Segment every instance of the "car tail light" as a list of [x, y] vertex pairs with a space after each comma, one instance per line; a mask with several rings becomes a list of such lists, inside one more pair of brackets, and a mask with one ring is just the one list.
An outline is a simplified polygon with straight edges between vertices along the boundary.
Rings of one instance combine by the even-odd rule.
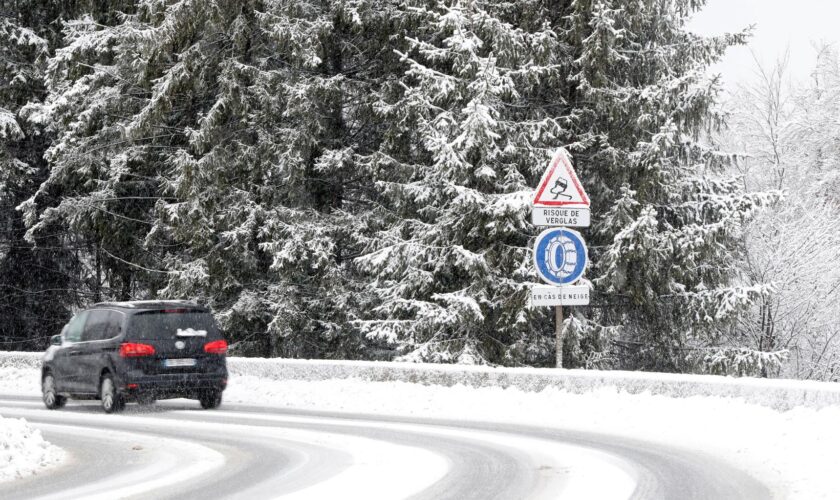
[[155, 348], [151, 345], [139, 343], [121, 343], [119, 352], [121, 357], [136, 357], [149, 356], [155, 354]]
[[228, 346], [227, 342], [224, 340], [218, 340], [205, 344], [204, 349], [205, 353], [216, 354], [224, 354], [227, 352]]

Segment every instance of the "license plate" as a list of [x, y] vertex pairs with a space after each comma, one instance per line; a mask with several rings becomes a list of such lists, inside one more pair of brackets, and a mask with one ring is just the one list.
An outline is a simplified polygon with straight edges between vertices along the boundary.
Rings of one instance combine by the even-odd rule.
[[196, 360], [192, 358], [179, 358], [175, 359], [164, 359], [164, 367], [188, 367], [195, 366]]

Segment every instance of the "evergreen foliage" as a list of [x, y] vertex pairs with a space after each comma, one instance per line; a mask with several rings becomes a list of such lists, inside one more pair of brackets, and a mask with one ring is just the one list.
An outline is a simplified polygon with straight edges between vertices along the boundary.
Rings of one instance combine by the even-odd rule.
[[23, 0], [0, 0], [0, 349], [40, 349], [47, 345], [49, 336], [56, 333], [69, 316], [67, 308], [79, 303], [75, 279], [76, 257], [73, 248], [63, 245], [59, 235], [65, 228], [54, 227], [40, 237], [37, 247], [24, 239], [26, 229], [21, 213], [15, 208], [36, 190], [48, 174], [48, 166], [43, 156], [51, 138], [42, 126], [26, 121], [20, 112], [30, 103], [40, 102], [46, 94], [44, 79], [45, 65], [51, 51], [62, 40], [56, 26], [62, 17], [75, 15], [73, 9], [61, 3]]
[[701, 146], [697, 138], [720, 118], [714, 109], [718, 88], [705, 70], [730, 45], [744, 41], [744, 34], [705, 39], [686, 32], [683, 23], [696, 6], [693, 2], [669, 2], [572, 2], [564, 12], [540, 2], [489, 4], [471, 2], [415, 8], [430, 33], [412, 39], [402, 98], [386, 102], [381, 109], [404, 143], [388, 144], [370, 162], [390, 174], [378, 184], [396, 219], [377, 238], [380, 246], [360, 261], [361, 267], [374, 273], [382, 302], [375, 310], [384, 318], [363, 324], [369, 336], [394, 342], [411, 359], [470, 362], [545, 363], [550, 356], [547, 314], [525, 310], [528, 282], [534, 281], [528, 244], [534, 230], [525, 222], [531, 190], [553, 147], [566, 144], [576, 156], [578, 170], [592, 196], [595, 215], [589, 241], [594, 264], [590, 272], [598, 294], [597, 306], [585, 318], [575, 342], [588, 347], [568, 361], [581, 366], [594, 356], [605, 361], [613, 339], [633, 349], [613, 362], [628, 368], [682, 369], [685, 347], [714, 345], [726, 325], [765, 290], [731, 286], [741, 225], [769, 197], [745, 194], [736, 180], [718, 177], [727, 158]]
[[61, 245], [78, 249], [79, 276], [92, 298], [195, 298], [212, 306], [239, 353], [274, 356], [394, 358], [416, 361], [553, 365], [552, 317], [547, 310], [527, 309], [528, 288], [537, 281], [529, 247], [538, 231], [528, 220], [531, 192], [556, 147], [568, 147], [593, 203], [593, 226], [585, 232], [593, 261], [587, 276], [595, 285], [594, 307], [577, 312], [565, 365], [676, 370], [691, 369], [685, 350], [717, 345], [739, 315], [768, 290], [761, 285], [735, 286], [733, 262], [742, 255], [741, 225], [774, 195], [744, 192], [742, 184], [721, 174], [728, 157], [703, 145], [699, 138], [722, 119], [715, 106], [719, 86], [705, 71], [729, 46], [744, 42], [745, 33], [706, 39], [686, 31], [685, 20], [703, 4], [696, 0], [600, 0], [491, 2], [403, 0], [371, 1], [144, 0], [121, 5], [104, 17], [91, 9], [63, 22], [62, 41], [42, 69], [47, 95], [21, 108], [20, 115], [55, 138], [46, 151], [49, 175], [18, 204], [34, 243], [62, 226]]
[[[418, 18], [418, 35], [409, 37], [407, 50], [398, 52], [407, 69], [399, 75], [401, 87], [395, 96], [385, 96], [377, 109], [379, 119], [390, 127], [376, 152], [360, 160], [370, 172], [382, 199], [387, 223], [376, 231], [373, 247], [356, 261], [360, 269], [373, 277], [378, 299], [373, 310], [376, 319], [360, 322], [366, 336], [388, 343], [409, 360], [470, 363], [542, 361], [549, 339], [534, 330], [543, 315], [524, 309], [528, 282], [534, 279], [528, 242], [535, 229], [526, 220], [532, 181], [537, 178], [553, 147], [563, 142], [568, 133], [558, 117], [563, 103], [563, 73], [569, 63], [568, 52], [550, 23], [546, 7], [534, 4], [487, 4], [467, 2], [450, 6], [420, 3], [410, 12]], [[529, 10], [531, 14], [514, 25], [512, 21]]]
[[191, 297], [205, 302], [215, 309], [230, 335], [245, 353], [318, 357], [352, 355], [359, 343], [345, 329], [355, 299], [343, 269], [357, 239], [365, 208], [357, 208], [361, 184], [351, 162], [354, 147], [363, 147], [376, 127], [363, 116], [379, 66], [389, 61], [370, 58], [382, 50], [381, 32], [361, 23], [360, 11], [372, 26], [391, 21], [369, 3], [355, 6], [249, 2], [140, 2], [134, 14], [126, 14], [120, 23], [110, 28], [87, 18], [66, 25], [67, 44], [49, 62], [50, 97], [46, 104], [30, 108], [30, 120], [52, 122], [61, 138], [47, 151], [54, 168], [38, 194], [53, 188], [66, 190], [58, 205], [40, 211], [38, 195], [22, 206], [31, 217], [30, 236], [52, 221], [63, 220], [94, 245], [110, 282], [119, 285], [118, 297]]
[[698, 138], [722, 119], [715, 107], [718, 83], [705, 72], [727, 47], [744, 41], [745, 33], [705, 39], [684, 30], [687, 17], [699, 7], [698, 2], [573, 2], [571, 45], [577, 48], [572, 80], [577, 83], [573, 97], [574, 141], [579, 175], [587, 180], [593, 205], [606, 216], [594, 218], [589, 244], [594, 266], [590, 275], [602, 302], [589, 319], [588, 328], [594, 338], [604, 335], [604, 326], [619, 326], [617, 364], [622, 367], [667, 370], [685, 370], [685, 348], [716, 345], [726, 328], [764, 290], [731, 285], [736, 270], [733, 264], [742, 250], [739, 239], [742, 223], [773, 196], [745, 193], [736, 179], [725, 179], [719, 175], [728, 157], [704, 146]]

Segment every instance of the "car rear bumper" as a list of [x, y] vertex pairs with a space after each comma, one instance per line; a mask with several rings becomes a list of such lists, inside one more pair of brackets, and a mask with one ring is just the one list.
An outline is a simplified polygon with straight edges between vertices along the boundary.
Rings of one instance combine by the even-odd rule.
[[195, 398], [202, 392], [207, 390], [222, 391], [227, 387], [227, 372], [221, 373], [216, 372], [211, 374], [182, 373], [176, 374], [163, 374], [126, 377], [121, 385], [121, 389], [125, 397], [133, 399], [139, 396], [151, 396], [157, 399], [163, 399], [181, 397]]

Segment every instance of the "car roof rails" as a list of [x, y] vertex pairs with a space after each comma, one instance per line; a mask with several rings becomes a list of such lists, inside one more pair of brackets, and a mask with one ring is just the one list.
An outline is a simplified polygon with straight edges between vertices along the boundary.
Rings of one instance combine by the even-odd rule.
[[161, 307], [179, 307], [204, 308], [204, 306], [193, 300], [139, 300], [135, 301], [108, 301], [95, 303], [92, 307], [116, 307], [130, 309], [153, 309]]

